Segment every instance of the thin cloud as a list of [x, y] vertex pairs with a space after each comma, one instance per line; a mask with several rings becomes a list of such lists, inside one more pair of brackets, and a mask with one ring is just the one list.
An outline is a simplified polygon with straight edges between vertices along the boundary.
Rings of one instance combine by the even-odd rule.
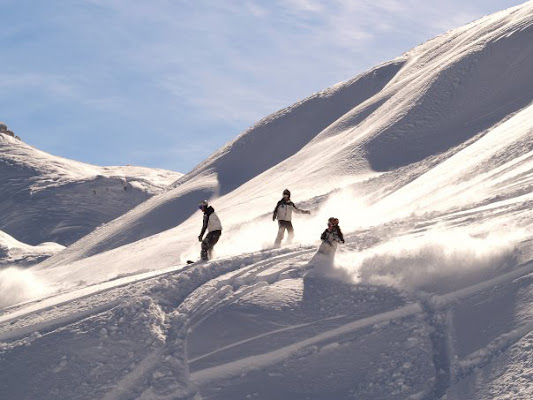
[[319, 13], [324, 11], [324, 5], [320, 1], [312, 0], [284, 0], [281, 4], [292, 10], [296, 13], [304, 12], [308, 12]]
[[0, 88], [7, 90], [25, 90], [31, 88], [36, 88], [40, 90], [48, 92], [54, 95], [65, 96], [73, 96], [76, 92], [75, 86], [69, 79], [59, 76], [47, 74], [29, 73], [21, 73], [19, 74], [14, 73], [10, 74], [0, 74]]
[[[412, 45], [404, 45], [391, 54], [394, 44], [383, 43], [391, 35], [408, 38], [418, 35], [413, 45], [472, 19], [475, 14], [468, 11], [458, 1], [450, 3], [442, 2], [429, 5], [415, 0], [354, 1], [340, 0], [323, 1], [311, 0], [285, 0], [270, 3], [267, 7], [264, 2], [250, 1], [240, 5], [233, 2], [225, 2], [209, 7], [200, 1], [195, 19], [189, 19], [187, 7], [178, 12], [172, 2], [160, 2], [140, 7], [138, 3], [133, 7], [127, 2], [118, 2], [123, 13], [134, 20], [142, 17], [161, 24], [156, 43], [145, 43], [133, 58], [157, 72], [157, 84], [181, 101], [213, 119], [254, 122], [267, 114], [338, 81], [348, 79], [372, 65], [394, 57], [409, 49]], [[188, 40], [197, 45], [185, 46], [178, 39], [185, 33], [189, 35]], [[248, 19], [258, 23], [252, 31], [246, 29]], [[406, 26], [418, 26], [413, 33]], [[314, 81], [318, 82], [311, 89], [309, 83]]]
[[[80, 0], [58, 7], [56, 1], [43, 7], [15, 27], [9, 27], [0, 34], [0, 39], [10, 44], [4, 54], [11, 63], [0, 67], [0, 88], [12, 115], [22, 115], [17, 110], [33, 107], [44, 106], [43, 112], [53, 114], [51, 103], [62, 102], [71, 115], [92, 115], [86, 126], [93, 133], [96, 122], [111, 126], [117, 136], [132, 137], [138, 132], [145, 132], [147, 120], [155, 132], [173, 132], [177, 138], [184, 132], [202, 132], [216, 148], [267, 115], [340, 81], [347, 80], [379, 63], [393, 58], [434, 36], [496, 10], [519, 2], [492, 1], [493, 10], [480, 0], [465, 4], [457, 0], [427, 2], [419, 0], [276, 0], [269, 2], [254, 0], [215, 2], [211, 1], [135, 0]], [[174, 154], [175, 158], [190, 156], [204, 157], [200, 150], [188, 149], [185, 154]], [[25, 39], [15, 45], [8, 41]], [[202, 158], [190, 162], [196, 165]]]

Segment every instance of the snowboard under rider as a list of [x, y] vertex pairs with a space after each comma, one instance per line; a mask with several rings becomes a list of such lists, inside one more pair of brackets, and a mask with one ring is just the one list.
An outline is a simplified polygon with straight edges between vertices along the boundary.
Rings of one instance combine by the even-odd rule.
[[273, 213], [273, 221], [278, 220], [278, 233], [273, 247], [280, 247], [286, 229], [288, 232], [288, 242], [291, 243], [294, 236], [294, 231], [291, 220], [292, 220], [292, 212], [304, 214], [310, 214], [310, 211], [300, 209], [290, 200], [291, 192], [287, 188], [283, 192], [283, 198], [277, 203]]
[[328, 219], [328, 226], [322, 234], [321, 237], [322, 242], [318, 252], [329, 254], [333, 257], [337, 247], [338, 243], [345, 243], [342, 232], [339, 225], [339, 219], [332, 217]]
[[[208, 205], [207, 200], [202, 200], [199, 204], [198, 208], [203, 212], [203, 224], [201, 232], [197, 239], [201, 242], [201, 259], [206, 261], [212, 258], [213, 248], [220, 238], [222, 231], [222, 227], [221, 222], [213, 207]], [[208, 232], [206, 236], [203, 240], [204, 234], [207, 229]]]

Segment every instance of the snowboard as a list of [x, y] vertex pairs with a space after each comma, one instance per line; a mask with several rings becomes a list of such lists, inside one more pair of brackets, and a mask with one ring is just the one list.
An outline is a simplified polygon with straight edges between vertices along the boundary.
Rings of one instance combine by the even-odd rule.
[[200, 259], [195, 261], [191, 260], [187, 260], [186, 263], [189, 265], [194, 264], [198, 264], [205, 263], [209, 260], [204, 260]]

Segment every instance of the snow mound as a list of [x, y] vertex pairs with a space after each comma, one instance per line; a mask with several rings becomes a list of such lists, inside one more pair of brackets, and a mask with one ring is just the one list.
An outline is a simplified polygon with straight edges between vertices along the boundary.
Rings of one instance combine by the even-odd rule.
[[39, 262], [63, 250], [65, 246], [52, 242], [47, 242], [34, 246], [28, 245], [19, 241], [2, 231], [0, 231], [0, 266], [6, 264], [31, 265]]

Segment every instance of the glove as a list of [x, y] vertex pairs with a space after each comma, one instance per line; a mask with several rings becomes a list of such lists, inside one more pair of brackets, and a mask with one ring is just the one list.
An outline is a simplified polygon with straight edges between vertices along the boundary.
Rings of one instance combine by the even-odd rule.
[[201, 241], [203, 240], [201, 235], [199, 236], [198, 237], [199, 242], [203, 242]]

